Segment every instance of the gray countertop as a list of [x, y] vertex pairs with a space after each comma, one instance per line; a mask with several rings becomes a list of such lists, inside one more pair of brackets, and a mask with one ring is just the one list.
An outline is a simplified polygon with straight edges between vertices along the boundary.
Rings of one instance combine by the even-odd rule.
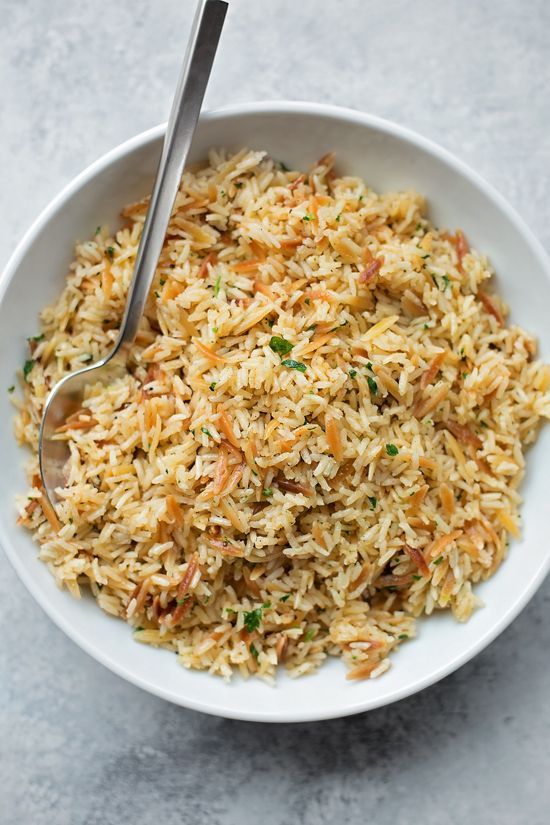
[[[208, 717], [170, 705], [130, 686], [87, 657], [44, 616], [0, 553], [0, 743], [0, 821], [25, 825], [187, 823], [261, 825], [366, 822], [391, 825], [465, 823], [543, 825], [550, 818], [550, 731], [548, 611], [550, 582], [545, 584], [518, 620], [488, 650], [443, 682], [404, 702], [354, 718], [304, 725], [263, 726]], [[239, 101], [275, 98], [309, 99], [347, 105], [399, 121], [439, 142], [477, 169], [511, 201], [550, 250], [550, 200], [547, 195], [550, 157], [550, 5], [544, 0], [491, 2], [460, 0], [270, 0], [233, 0], [207, 99], [208, 107]], [[0, 259], [3, 263], [24, 230], [51, 197], [81, 169], [118, 142], [166, 118], [192, 12], [191, 1], [0, 0], [0, 182]]]

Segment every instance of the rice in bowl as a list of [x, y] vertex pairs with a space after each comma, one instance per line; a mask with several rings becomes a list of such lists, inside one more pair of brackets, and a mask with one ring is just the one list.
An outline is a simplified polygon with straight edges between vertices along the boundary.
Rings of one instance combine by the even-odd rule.
[[105, 611], [129, 620], [137, 640], [174, 649], [183, 665], [229, 677], [234, 670], [271, 679], [281, 661], [295, 677], [313, 671], [330, 653], [344, 657], [350, 679], [377, 676], [389, 667], [389, 652], [414, 635], [415, 617], [448, 607], [460, 621], [468, 618], [477, 603], [472, 584], [493, 574], [506, 554], [507, 536], [518, 534], [519, 485], [524, 469], [523, 446], [534, 440], [541, 417], [549, 417], [550, 370], [535, 359], [535, 341], [518, 327], [504, 327], [505, 306], [486, 290], [491, 268], [458, 231], [452, 237], [436, 230], [425, 217], [423, 198], [414, 192], [377, 195], [359, 178], [336, 178], [328, 155], [308, 174], [288, 171], [261, 152], [211, 153], [208, 166], [184, 175], [155, 281], [126, 377], [110, 386], [89, 386], [84, 409], [68, 420], [58, 436], [68, 441], [71, 456], [56, 512], [47, 505], [37, 473], [38, 428], [47, 393], [61, 376], [107, 353], [116, 339], [148, 202], [144, 201], [124, 209], [125, 226], [112, 238], [100, 227], [92, 240], [77, 245], [76, 257], [60, 300], [42, 313], [43, 333], [30, 340], [31, 355], [24, 368], [24, 395], [16, 420], [17, 437], [32, 448], [30, 495], [19, 502], [21, 522], [34, 532], [43, 558], [60, 584], [77, 596], [86, 585]]

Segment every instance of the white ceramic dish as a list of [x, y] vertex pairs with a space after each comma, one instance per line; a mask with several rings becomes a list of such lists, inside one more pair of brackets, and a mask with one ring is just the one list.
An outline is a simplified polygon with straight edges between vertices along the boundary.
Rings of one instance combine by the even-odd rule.
[[[272, 722], [306, 721], [349, 715], [399, 700], [441, 679], [477, 654], [515, 618], [542, 582], [550, 563], [547, 545], [547, 494], [545, 479], [550, 461], [550, 427], [542, 432], [536, 448], [529, 453], [527, 478], [524, 485], [523, 538], [512, 545], [509, 557], [494, 578], [476, 589], [486, 604], [466, 625], [458, 625], [448, 614], [420, 621], [418, 639], [403, 646], [393, 658], [393, 668], [378, 680], [346, 683], [343, 663], [331, 660], [315, 675], [295, 681], [281, 674], [275, 689], [257, 681], [226, 683], [215, 677], [182, 669], [172, 654], [135, 643], [126, 624], [104, 615], [90, 598], [78, 601], [58, 589], [46, 568], [37, 560], [35, 547], [27, 531], [15, 525], [14, 494], [26, 489], [23, 452], [15, 445], [8, 423], [13, 414], [6, 388], [0, 395], [2, 421], [0, 444], [3, 468], [0, 478], [0, 541], [21, 579], [52, 620], [85, 651], [119, 675], [150, 692], [181, 705], [220, 716]], [[550, 297], [550, 264], [540, 244], [502, 197], [463, 164], [429, 141], [396, 125], [359, 112], [316, 104], [277, 102], [235, 106], [203, 115], [195, 141], [192, 160], [201, 158], [209, 146], [263, 148], [295, 168], [305, 168], [328, 150], [337, 150], [339, 171], [361, 175], [377, 190], [414, 187], [428, 197], [431, 219], [440, 226], [461, 227], [474, 245], [489, 255], [499, 274], [498, 288], [513, 308], [512, 319], [538, 335], [542, 357], [550, 358], [550, 328], [546, 320]], [[120, 206], [149, 193], [164, 127], [157, 127], [124, 143], [94, 163], [62, 191], [30, 228], [9, 262], [0, 281], [0, 387], [8, 388], [26, 357], [26, 336], [36, 333], [38, 311], [60, 293], [75, 241], [89, 237], [100, 222], [116, 228]]]

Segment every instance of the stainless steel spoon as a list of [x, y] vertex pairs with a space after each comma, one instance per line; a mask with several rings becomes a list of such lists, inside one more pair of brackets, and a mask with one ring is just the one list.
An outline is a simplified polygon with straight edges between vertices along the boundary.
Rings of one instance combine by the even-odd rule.
[[50, 502], [57, 500], [56, 488], [64, 486], [64, 469], [69, 456], [68, 442], [54, 438], [57, 429], [72, 414], [82, 407], [84, 390], [87, 385], [98, 382], [108, 383], [125, 373], [128, 355], [135, 338], [162, 249], [171, 213], [198, 120], [204, 96], [228, 6], [223, 0], [199, 0], [186, 55], [179, 79], [168, 123], [161, 156], [137, 255], [126, 306], [117, 341], [112, 352], [99, 361], [64, 377], [53, 388], [45, 405], [39, 435], [39, 453], [40, 473], [44, 490]]

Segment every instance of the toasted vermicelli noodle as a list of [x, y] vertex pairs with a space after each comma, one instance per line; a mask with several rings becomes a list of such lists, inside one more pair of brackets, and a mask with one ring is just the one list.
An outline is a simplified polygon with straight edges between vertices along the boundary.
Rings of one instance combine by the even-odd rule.
[[472, 584], [493, 574], [506, 554], [507, 534], [518, 535], [518, 488], [524, 469], [523, 445], [534, 441], [541, 416], [549, 416], [549, 369], [535, 359], [535, 340], [517, 327], [505, 328], [503, 301], [488, 292], [491, 265], [459, 233], [444, 235], [428, 222], [422, 197], [414, 192], [375, 194], [361, 179], [335, 176], [332, 156], [323, 157], [308, 175], [288, 170], [262, 153], [244, 150], [234, 155], [212, 151], [207, 165], [183, 177], [154, 284], [125, 378], [107, 386], [89, 385], [83, 407], [58, 432], [70, 449], [66, 485], [54, 510], [48, 506], [37, 473], [37, 434], [45, 397], [59, 377], [107, 353], [116, 339], [148, 201], [124, 208], [125, 225], [112, 237], [101, 227], [92, 239], [78, 245], [66, 286], [57, 303], [42, 313], [43, 335], [31, 340], [16, 425], [17, 438], [32, 448], [30, 495], [20, 500], [20, 521], [33, 532], [51, 574], [75, 596], [87, 585], [102, 609], [131, 623], [136, 640], [176, 650], [183, 665], [230, 677], [232, 671], [272, 678], [281, 661], [293, 676], [311, 672], [330, 654], [342, 656], [349, 667], [348, 679], [377, 676], [389, 667], [388, 653], [414, 634], [415, 616], [449, 607], [458, 620], [467, 620], [476, 604]]

